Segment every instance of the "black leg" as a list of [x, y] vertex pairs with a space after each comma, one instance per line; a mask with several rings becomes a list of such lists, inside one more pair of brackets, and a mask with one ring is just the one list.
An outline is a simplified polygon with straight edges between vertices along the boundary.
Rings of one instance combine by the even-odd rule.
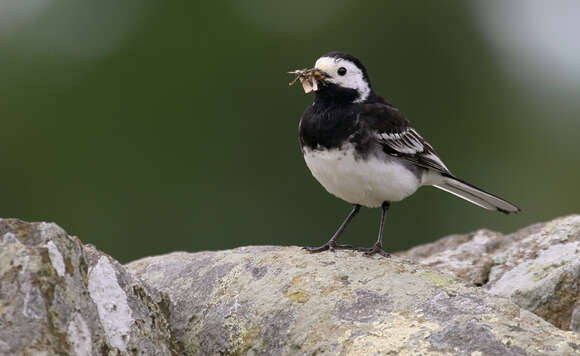
[[337, 245], [336, 242], [337, 238], [341, 235], [352, 219], [357, 215], [359, 211], [361, 206], [355, 203], [352, 210], [344, 221], [335, 233], [327, 243], [319, 247], [304, 247], [304, 249], [312, 253], [322, 252], [328, 250], [333, 251], [336, 249], [353, 249], [353, 247], [348, 245]]
[[358, 248], [355, 250], [363, 252], [367, 256], [371, 256], [375, 254], [379, 254], [385, 257], [390, 257], [390, 254], [384, 251], [382, 247], [382, 241], [384, 229], [384, 225], [387, 213], [390, 206], [390, 202], [384, 202], [382, 205], [382, 212], [380, 225], [378, 238], [376, 242], [373, 247], [369, 248]]

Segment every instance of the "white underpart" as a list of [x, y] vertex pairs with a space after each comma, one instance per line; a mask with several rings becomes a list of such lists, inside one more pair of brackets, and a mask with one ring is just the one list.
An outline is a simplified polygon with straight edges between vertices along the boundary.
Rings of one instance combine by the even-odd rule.
[[310, 150], [304, 147], [304, 156], [306, 163], [313, 175], [328, 192], [350, 203], [370, 207], [377, 207], [386, 201], [399, 201], [414, 193], [421, 186], [421, 181], [409, 170], [396, 160], [385, 160], [374, 156], [370, 156], [363, 160], [362, 158], [356, 159], [354, 153], [354, 148], [350, 143], [340, 149], [322, 150]]
[[113, 267], [107, 257], [101, 256], [96, 265], [89, 273], [89, 278], [88, 287], [91, 298], [97, 306], [98, 315], [108, 340], [111, 345], [123, 352], [125, 352], [130, 338], [131, 326], [133, 322], [132, 314], [127, 301], [127, 296], [119, 284]]
[[[353, 102], [362, 102], [368, 98], [371, 90], [368, 84], [364, 79], [362, 71], [353, 63], [351, 61], [339, 58], [329, 57], [320, 57], [315, 64], [315, 68], [319, 69], [330, 75], [332, 77], [325, 80], [329, 82], [333, 83], [342, 87], [354, 89], [359, 93], [359, 97]], [[347, 71], [345, 75], [340, 76], [337, 72], [340, 67], [344, 67]]]
[[440, 172], [434, 170], [428, 169], [423, 173], [422, 177], [422, 181], [421, 185], [424, 186], [430, 186], [438, 184], [440, 184], [443, 180], [444, 179], [440, 173]]

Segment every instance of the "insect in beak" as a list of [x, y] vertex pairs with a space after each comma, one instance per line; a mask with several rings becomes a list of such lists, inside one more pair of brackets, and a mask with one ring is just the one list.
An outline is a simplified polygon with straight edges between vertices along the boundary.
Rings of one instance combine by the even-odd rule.
[[321, 70], [314, 68], [311, 69], [296, 70], [287, 73], [296, 75], [296, 77], [293, 81], [289, 83], [289, 86], [292, 86], [299, 80], [301, 83], [306, 94], [312, 91], [317, 91], [319, 83], [324, 83], [324, 80], [329, 76]]

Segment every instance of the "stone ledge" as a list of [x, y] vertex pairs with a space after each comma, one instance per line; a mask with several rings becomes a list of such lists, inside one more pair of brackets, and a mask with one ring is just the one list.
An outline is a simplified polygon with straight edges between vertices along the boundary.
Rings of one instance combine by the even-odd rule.
[[561, 329], [580, 332], [580, 215], [572, 215], [544, 223], [536, 224], [511, 234], [505, 235], [487, 230], [479, 230], [470, 234], [449, 236], [432, 243], [419, 246], [397, 255], [408, 257], [425, 265], [450, 273], [475, 286], [479, 286], [493, 294], [509, 297], [521, 307], [533, 312]]
[[57, 354], [88, 355], [142, 352], [148, 355], [169, 355], [177, 353], [177, 343], [172, 336], [169, 323], [163, 308], [164, 300], [161, 294], [136, 278], [114, 259], [68, 235], [63, 229], [52, 223], [29, 223], [14, 219], [0, 219], [0, 355]]
[[69, 235], [53, 223], [28, 223], [14, 219], [0, 219], [0, 354], [94, 354], [194, 355], [222, 353], [229, 354], [436, 354], [567, 355], [580, 354], [580, 337], [578, 333], [559, 329], [527, 310], [555, 310], [556, 318], [545, 317], [553, 323], [574, 328], [575, 316], [562, 318], [562, 306], [577, 303], [576, 249], [571, 248], [578, 240], [579, 216], [571, 216], [534, 226], [506, 236], [486, 231], [448, 237], [388, 259], [377, 256], [369, 258], [353, 252], [344, 251], [309, 254], [297, 247], [253, 246], [224, 251], [189, 253], [180, 252], [142, 259], [123, 266], [109, 256]]

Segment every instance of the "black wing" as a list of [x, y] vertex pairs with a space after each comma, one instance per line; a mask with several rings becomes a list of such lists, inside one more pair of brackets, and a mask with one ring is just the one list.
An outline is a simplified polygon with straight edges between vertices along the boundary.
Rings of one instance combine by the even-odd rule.
[[411, 127], [409, 122], [398, 109], [386, 103], [374, 103], [372, 104], [364, 104], [363, 110], [360, 115], [360, 121], [368, 126], [374, 139], [382, 146], [384, 152], [390, 155], [403, 158], [417, 165], [444, 173], [450, 174], [448, 169], [435, 152], [432, 146], [419, 135], [416, 130]]

